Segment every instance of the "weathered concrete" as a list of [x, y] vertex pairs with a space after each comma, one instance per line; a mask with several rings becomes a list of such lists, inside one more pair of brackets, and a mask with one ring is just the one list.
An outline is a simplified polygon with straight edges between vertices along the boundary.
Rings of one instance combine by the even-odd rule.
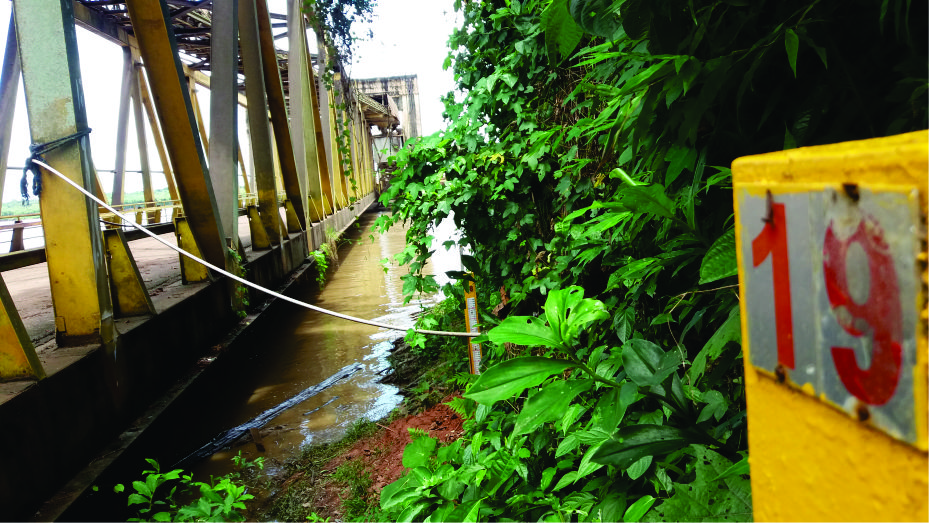
[[[231, 306], [230, 292], [234, 289], [224, 277], [210, 283], [181, 285], [178, 254], [148, 238], [129, 243], [158, 314], [117, 320], [116, 327], [119, 335], [114, 353], [109, 354], [99, 345], [63, 349], [56, 347], [47, 272], [43, 264], [4, 272], [4, 278], [49, 376], [40, 382], [25, 381], [0, 384], [0, 418], [9, 429], [0, 433], [0, 443], [7, 451], [0, 474], [0, 520], [54, 519], [123, 451], [172, 399], [164, 393], [179, 394], [218, 354], [208, 352], [231, 331], [255, 320], [254, 315], [240, 323]], [[280, 291], [294, 269], [305, 270], [306, 251], [316, 249], [325, 238], [325, 230], [333, 230], [340, 234], [375, 200], [371, 194], [350, 209], [346, 208], [306, 232], [290, 234], [288, 240], [270, 250], [258, 252], [247, 251], [246, 278], [259, 284]], [[253, 292], [251, 303], [268, 302]], [[39, 506], [53, 496], [41, 513], [35, 513]], [[173, 233], [163, 237], [174, 244]]]

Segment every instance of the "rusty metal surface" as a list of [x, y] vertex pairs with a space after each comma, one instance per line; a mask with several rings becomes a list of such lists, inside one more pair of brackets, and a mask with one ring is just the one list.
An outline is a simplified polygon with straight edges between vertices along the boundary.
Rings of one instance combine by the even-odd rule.
[[[181, 61], [193, 71], [210, 70], [212, 62], [212, 0], [187, 1], [181, 0], [166, 0]], [[129, 42], [122, 40], [128, 35], [134, 35], [125, 2], [114, 0], [75, 0], [74, 4], [81, 6], [76, 11], [78, 23], [100, 35], [115, 41]], [[272, 33], [275, 40], [287, 35], [286, 14], [271, 12], [270, 16]], [[287, 52], [277, 51], [277, 60], [285, 94], [289, 92], [287, 69]], [[238, 86], [239, 90], [244, 92], [244, 82], [240, 81]], [[244, 74], [240, 61], [239, 73]], [[314, 64], [317, 56], [313, 55]]]

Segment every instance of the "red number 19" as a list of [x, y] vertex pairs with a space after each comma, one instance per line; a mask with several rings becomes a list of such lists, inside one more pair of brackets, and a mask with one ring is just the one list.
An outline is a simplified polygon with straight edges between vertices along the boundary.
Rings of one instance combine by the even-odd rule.
[[[831, 222], [826, 231], [823, 252], [823, 264], [827, 295], [838, 322], [846, 332], [856, 337], [870, 335], [872, 342], [872, 359], [870, 367], [866, 370], [859, 368], [852, 348], [831, 347], [832, 355], [840, 379], [851, 394], [867, 404], [883, 405], [893, 397], [899, 380], [902, 363], [903, 324], [897, 277], [889, 247], [879, 226], [872, 218], [866, 217], [860, 221], [856, 230], [845, 241], [837, 238]], [[856, 242], [862, 247], [868, 260], [869, 292], [867, 300], [859, 304], [853, 300], [849, 291], [846, 261], [849, 247]]]
[[[879, 226], [873, 218], [865, 217], [859, 223], [854, 233], [844, 240], [837, 237], [831, 222], [826, 230], [823, 249], [823, 266], [827, 295], [836, 320], [844, 330], [855, 337], [870, 336], [872, 341], [872, 363], [866, 370], [859, 367], [853, 350], [845, 347], [831, 347], [831, 353], [838, 375], [848, 392], [869, 405], [883, 405], [892, 398], [898, 384], [902, 365], [903, 322], [897, 277], [889, 247]], [[790, 369], [795, 369], [786, 215], [784, 204], [771, 202], [769, 217], [764, 227], [752, 242], [753, 267], [757, 267], [771, 255], [778, 359], [778, 363]], [[849, 247], [856, 242], [862, 247], [868, 261], [869, 293], [867, 300], [862, 303], [856, 303], [850, 294], [846, 266]]]
[[786, 218], [784, 204], [780, 203], [771, 203], [769, 219], [766, 220], [764, 228], [752, 242], [753, 267], [759, 266], [770, 254], [772, 258], [773, 286], [778, 359], [778, 363], [792, 370], [795, 366], [792, 321], [792, 312]]

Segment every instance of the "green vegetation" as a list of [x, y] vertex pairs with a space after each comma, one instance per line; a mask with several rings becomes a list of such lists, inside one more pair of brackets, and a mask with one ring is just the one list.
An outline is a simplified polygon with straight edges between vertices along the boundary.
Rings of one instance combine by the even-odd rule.
[[[406, 221], [408, 247], [395, 258], [411, 267], [403, 282], [406, 296], [438, 289], [434, 279], [420, 272], [435, 248], [429, 228], [452, 215], [471, 254], [462, 261], [477, 281], [485, 346], [484, 374], [450, 405], [467, 418], [465, 438], [443, 448], [429, 437], [418, 437], [403, 456], [411, 473], [382, 491], [381, 507], [391, 520], [742, 520], [751, 518], [741, 340], [733, 234], [731, 163], [737, 156], [895, 134], [927, 127], [926, 5], [902, 0], [840, 2], [836, 0], [792, 1], [492, 0], [455, 3], [465, 22], [451, 37], [449, 60], [464, 99], [446, 98], [447, 130], [425, 138], [397, 155], [395, 178], [381, 200], [395, 211], [379, 220], [380, 228]], [[435, 350], [429, 341], [409, 335], [420, 351]], [[447, 293], [463, 308], [460, 292], [448, 287]]]
[[[244, 512], [246, 508], [245, 502], [254, 498], [251, 494], [246, 493], [247, 488], [242, 482], [247, 472], [259, 470], [263, 470], [264, 458], [260, 457], [253, 461], [249, 461], [241, 456], [241, 451], [233, 460], [237, 470], [219, 478], [211, 478], [209, 482], [194, 481], [192, 474], [185, 475], [181, 468], [162, 473], [158, 462], [152, 459], [145, 459], [153, 469], [143, 471], [144, 479], [132, 482], [133, 492], [128, 495], [127, 506], [141, 505], [136, 518], [130, 518], [129, 521], [245, 521]], [[175, 500], [176, 496], [192, 497], [194, 501], [182, 506]], [[113, 491], [120, 494], [126, 491], [124, 484], [116, 484]], [[165, 492], [170, 485], [170, 491]]]
[[[371, 480], [369, 473], [358, 469], [361, 463], [354, 465], [349, 462], [330, 474], [322, 468], [334, 458], [352, 446], [356, 441], [374, 434], [378, 431], [378, 423], [361, 419], [352, 425], [341, 440], [326, 444], [303, 447], [301, 456], [286, 464], [288, 471], [295, 480], [275, 498], [265, 514], [259, 519], [266, 520], [289, 521], [329, 521], [329, 517], [324, 518], [317, 513], [324, 513], [331, 508], [320, 505], [323, 492], [330, 482], [336, 482], [345, 487], [346, 494], [343, 498], [343, 509], [352, 513], [351, 519], [362, 517], [377, 509], [377, 499], [372, 498], [368, 490]], [[397, 411], [380, 423], [390, 423]]]

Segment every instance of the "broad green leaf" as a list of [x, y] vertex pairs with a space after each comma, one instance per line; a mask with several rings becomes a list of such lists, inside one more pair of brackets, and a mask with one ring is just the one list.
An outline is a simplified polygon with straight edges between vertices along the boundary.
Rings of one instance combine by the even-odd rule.
[[573, 345], [578, 333], [592, 322], [599, 321], [609, 318], [610, 316], [603, 303], [598, 300], [590, 299], [583, 299], [571, 310], [562, 329], [562, 338], [566, 346]]
[[540, 345], [552, 348], [565, 349], [559, 333], [549, 326], [540, 318], [525, 316], [509, 316], [497, 326], [486, 333], [493, 343], [501, 344], [506, 342], [534, 347]]
[[741, 327], [739, 306], [737, 305], [730, 310], [730, 314], [727, 319], [706, 343], [699, 353], [694, 358], [691, 366], [686, 373], [692, 383], [698, 383], [706, 369], [708, 363], [718, 358], [725, 349], [729, 342], [741, 343]]
[[557, 469], [553, 467], [550, 467], [543, 471], [539, 489], [543, 491], [550, 486], [555, 474], [557, 473]]
[[554, 0], [540, 15], [540, 28], [544, 31], [546, 47], [550, 63], [557, 64], [571, 55], [583, 36], [583, 31], [570, 15], [567, 8], [568, 0]]
[[436, 491], [439, 495], [448, 500], [452, 501], [457, 500], [467, 485], [460, 481], [456, 477], [451, 477], [440, 483]]
[[791, 29], [787, 29], [785, 35], [785, 46], [789, 63], [795, 77], [796, 79], [797, 73], [796, 68], [799, 45], [799, 36]]
[[628, 377], [637, 385], [641, 387], [648, 387], [659, 384], [682, 364], [680, 354], [676, 351], [665, 351], [653, 343], [642, 339], [631, 339], [623, 345], [622, 354], [623, 363]]
[[585, 32], [608, 39], [613, 39], [617, 37], [622, 27], [622, 21], [619, 15], [619, 11], [612, 0], [570, 0], [570, 13], [574, 20]]
[[639, 478], [647, 471], [653, 460], [653, 456], [644, 456], [627, 468], [626, 470], [630, 478], [634, 480]]
[[556, 334], [561, 342], [563, 343], [565, 339], [565, 332], [567, 328], [567, 317], [570, 311], [580, 303], [584, 296], [584, 291], [581, 287], [575, 286], [571, 286], [566, 288], [550, 291], [546, 299], [544, 308], [545, 318], [548, 322], [551, 331]]
[[485, 371], [463, 396], [484, 404], [491, 405], [497, 401], [510, 398], [519, 394], [528, 387], [537, 386], [550, 376], [576, 366], [575, 364], [567, 361], [538, 357], [523, 357], [505, 361]]
[[700, 269], [700, 278], [699, 283], [704, 284], [737, 274], [738, 270], [736, 257], [734, 229], [730, 229], [717, 239], [708, 250], [702, 261]]
[[577, 449], [581, 442], [575, 435], [575, 433], [570, 433], [559, 444], [555, 453], [555, 458], [559, 458]]
[[449, 521], [448, 514], [457, 506], [451, 502], [442, 503], [428, 518], [424, 519], [424, 523], [437, 523]]
[[656, 498], [649, 495], [646, 495], [641, 498], [631, 505], [626, 511], [623, 517], [623, 521], [626, 523], [632, 523], [640, 521], [656, 501]]
[[619, 521], [621, 518], [626, 508], [626, 493], [612, 492], [592, 510], [592, 519], [596, 518], [604, 522]]
[[675, 483], [674, 493], [645, 516], [647, 521], [748, 521], [753, 519], [750, 481], [738, 475], [730, 475], [718, 480], [710, 478], [721, 477], [732, 467], [731, 462], [717, 453], [700, 445], [694, 445], [696, 478], [689, 484]]
[[669, 199], [665, 193], [665, 188], [660, 184], [653, 184], [646, 186], [624, 186], [620, 191], [617, 199], [625, 208], [632, 212], [638, 213], [651, 214], [662, 217], [672, 219], [674, 218], [675, 207], [674, 202]]
[[559, 480], [553, 490], [554, 493], [561, 489], [565, 487], [574, 483], [578, 476], [577, 471], [569, 471], [563, 476]]
[[627, 468], [644, 456], [661, 456], [689, 445], [689, 439], [682, 430], [671, 426], [649, 425], [634, 425], [629, 427], [624, 427], [614, 436], [603, 444], [592, 459], [596, 462], [615, 466], [621, 469]]
[[697, 422], [699, 423], [714, 418], [719, 422], [727, 411], [728, 403], [720, 392], [716, 390], [710, 390], [704, 394], [703, 399], [706, 403], [699, 416]]
[[[144, 496], [148, 498], [152, 498], [153, 491], [148, 482], [137, 481], [133, 481], [133, 486], [136, 491]], [[149, 478], [154, 478], [154, 475], [150, 475]]]
[[567, 435], [569, 431], [573, 431], [575, 429], [574, 424], [588, 408], [583, 405], [575, 403], [569, 406], [566, 410], [561, 421], [561, 429], [563, 435]]
[[594, 380], [587, 379], [583, 380], [561, 380], [547, 385], [540, 391], [527, 400], [516, 421], [512, 436], [516, 436], [532, 432], [545, 422], [552, 421], [564, 415], [565, 410], [578, 394], [591, 388]]
[[412, 469], [416, 467], [425, 467], [429, 465], [431, 457], [437, 445], [437, 440], [427, 436], [417, 438], [411, 443], [407, 445], [403, 452], [402, 463], [404, 467]]
[[412, 481], [412, 476], [404, 476], [383, 488], [380, 498], [380, 505], [382, 509], [388, 509], [408, 500], [419, 496], [418, 490]]
[[416, 516], [430, 504], [427, 503], [418, 503], [411, 506], [406, 509], [397, 517], [396, 521], [399, 523], [408, 523], [416, 520]]
[[578, 467], [577, 476], [575, 480], [575, 483], [585, 478], [597, 470], [605, 466], [592, 460], [602, 444], [600, 445], [594, 445], [586, 451]]
[[738, 462], [732, 465], [713, 479], [712, 481], [729, 478], [735, 476], [750, 474], [750, 466], [748, 456], [746, 456]]

